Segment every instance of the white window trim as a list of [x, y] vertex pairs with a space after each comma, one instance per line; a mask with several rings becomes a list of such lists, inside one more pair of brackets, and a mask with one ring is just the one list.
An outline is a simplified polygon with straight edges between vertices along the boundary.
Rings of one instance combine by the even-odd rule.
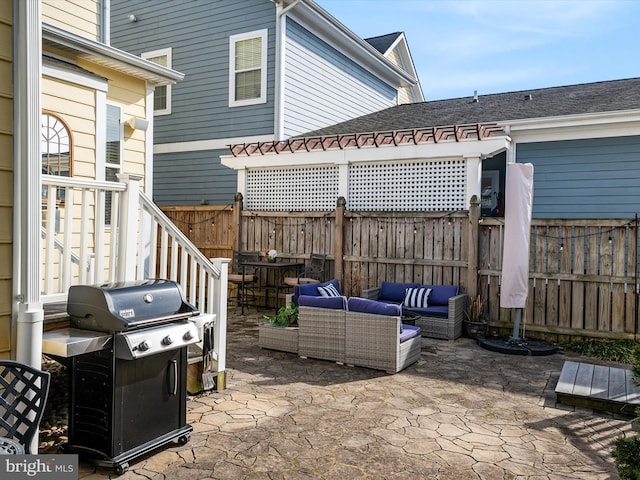
[[[115, 164], [109, 163], [106, 160], [106, 118], [107, 104], [116, 107], [120, 110], [119, 132], [120, 142], [120, 163], [118, 173], [123, 173], [124, 161], [124, 105], [110, 101], [104, 101], [104, 135], [103, 139], [104, 143], [104, 152], [102, 156], [103, 161], [101, 169], [96, 171], [97, 180], [106, 180], [106, 168], [116, 169]], [[105, 222], [105, 230], [110, 230], [112, 226], [109, 222]]]
[[101, 116], [101, 121], [97, 121], [96, 124], [100, 124], [100, 129], [97, 133], [96, 140], [100, 139], [99, 154], [97, 155], [96, 174], [96, 180], [104, 181], [106, 177], [106, 168], [115, 168], [113, 164], [108, 164], [106, 161], [106, 117], [107, 105], [110, 105], [119, 108], [120, 112], [120, 130], [119, 134], [121, 139], [120, 146], [120, 169], [119, 173], [122, 173], [124, 160], [123, 161], [124, 147], [124, 105], [111, 101], [105, 100], [99, 108], [102, 111]]
[[[233, 107], [260, 104], [267, 101], [266, 94], [267, 70], [268, 28], [261, 30], [233, 35], [229, 36], [229, 107]], [[261, 58], [261, 81], [260, 96], [257, 98], [242, 100], [235, 100], [235, 93], [236, 89], [235, 78], [235, 46], [237, 42], [260, 37], [262, 43]]]
[[[147, 60], [155, 57], [166, 56], [167, 60], [167, 68], [172, 68], [172, 47], [141, 53], [141, 58]], [[157, 116], [167, 115], [171, 114], [171, 109], [172, 87], [170, 84], [166, 86], [166, 98], [167, 96], [166, 108], [161, 110], [154, 110], [154, 115]], [[153, 102], [151, 102], [151, 108], [153, 111]]]

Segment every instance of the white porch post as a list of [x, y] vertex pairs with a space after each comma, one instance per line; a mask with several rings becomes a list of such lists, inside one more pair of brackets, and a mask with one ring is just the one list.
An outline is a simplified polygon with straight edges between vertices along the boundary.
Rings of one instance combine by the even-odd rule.
[[16, 360], [40, 369], [41, 365], [43, 320], [44, 316], [40, 295], [41, 285], [40, 245], [41, 213], [41, 107], [40, 103], [41, 87], [41, 39], [40, 0], [17, 1], [13, 1], [14, 22], [14, 122], [14, 171], [15, 175], [14, 210], [14, 275], [13, 290], [15, 302], [13, 311], [17, 315]]
[[136, 262], [138, 233], [137, 229], [140, 191], [140, 181], [143, 177], [127, 174], [118, 174], [117, 177], [120, 182], [127, 184], [127, 188], [121, 195], [119, 206], [119, 210], [117, 260], [117, 271], [115, 277], [118, 282], [135, 280]]
[[[214, 278], [214, 290], [217, 294], [215, 307], [216, 321], [214, 328], [214, 350], [217, 354], [218, 368], [218, 389], [225, 388], [226, 381], [224, 374], [226, 367], [227, 324], [227, 296], [228, 274], [228, 265], [231, 259], [225, 258], [213, 258], [211, 260], [215, 267], [219, 268], [220, 274], [219, 278]], [[222, 388], [219, 387], [222, 383]]]
[[[12, 318], [16, 320], [16, 360], [41, 369], [43, 321], [44, 315], [40, 294], [41, 288], [41, 272], [40, 231], [42, 223], [41, 202], [41, 72], [42, 68], [40, 0], [13, 0], [14, 96], [13, 121], [14, 149], [13, 246]], [[31, 451], [38, 452], [38, 435], [36, 434], [31, 444]]]

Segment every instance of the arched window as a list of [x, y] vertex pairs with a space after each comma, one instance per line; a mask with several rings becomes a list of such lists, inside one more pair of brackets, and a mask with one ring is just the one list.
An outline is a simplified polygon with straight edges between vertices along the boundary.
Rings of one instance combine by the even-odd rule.
[[63, 176], [68, 177], [72, 177], [72, 150], [71, 133], [64, 121], [54, 114], [44, 112], [42, 115], [42, 173], [45, 174]]
[[[55, 115], [47, 112], [43, 112], [41, 118], [41, 126], [42, 174], [54, 175], [68, 177], [72, 177], [72, 142], [71, 133], [69, 129], [62, 119]], [[65, 201], [65, 189], [57, 189], [56, 199], [58, 206], [63, 206]], [[47, 187], [43, 186], [42, 191], [42, 198], [44, 202], [48, 195]]]

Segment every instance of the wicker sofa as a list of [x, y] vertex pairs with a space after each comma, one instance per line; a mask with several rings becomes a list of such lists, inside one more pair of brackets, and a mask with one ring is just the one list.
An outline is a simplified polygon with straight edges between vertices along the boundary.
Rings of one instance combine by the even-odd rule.
[[298, 298], [299, 304], [299, 332], [298, 353], [301, 357], [331, 360], [337, 363], [383, 370], [389, 373], [396, 373], [419, 360], [421, 349], [421, 339], [419, 327], [401, 324], [401, 309], [399, 305], [393, 305], [362, 298], [324, 297], [302, 295]]
[[383, 370], [389, 373], [396, 373], [419, 360], [422, 342], [419, 327], [402, 324], [402, 310], [401, 305], [354, 297], [348, 299], [344, 296], [322, 296], [318, 288], [331, 285], [341, 294], [337, 280], [321, 284], [297, 286], [294, 294], [290, 299], [298, 306], [299, 312], [298, 318], [297, 339], [285, 340], [285, 336], [293, 337], [295, 333], [264, 325], [260, 326], [260, 347], [293, 352], [294, 341], [297, 340], [297, 352], [300, 357], [327, 360], [345, 364]]
[[446, 285], [442, 286], [424, 285], [413, 283], [382, 282], [381, 287], [363, 290], [363, 297], [381, 302], [402, 305], [409, 289], [427, 289], [431, 290], [426, 299], [428, 306], [424, 307], [410, 307], [402, 306], [403, 310], [419, 315], [414, 323], [421, 328], [422, 336], [442, 339], [453, 340], [461, 336], [463, 331], [464, 312], [467, 304], [467, 294], [460, 294], [458, 287]]
[[347, 303], [346, 297], [326, 297], [303, 295], [298, 298], [299, 304], [299, 312], [298, 321], [299, 329], [298, 352], [299, 357], [330, 360], [341, 364], [345, 362], [345, 311]]

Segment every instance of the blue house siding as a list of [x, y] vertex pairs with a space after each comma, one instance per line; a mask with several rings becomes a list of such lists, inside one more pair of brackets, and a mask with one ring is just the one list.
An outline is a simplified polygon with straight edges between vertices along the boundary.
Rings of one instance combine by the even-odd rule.
[[386, 108], [397, 104], [397, 91], [385, 83], [289, 18], [287, 18], [286, 29], [287, 34], [286, 45], [284, 100], [284, 136], [288, 137], [297, 135]]
[[[220, 165], [220, 155], [229, 155], [229, 149], [214, 150], [182, 153], [160, 154], [154, 155], [154, 182], [159, 183], [163, 188], [154, 187], [154, 201], [161, 206], [175, 206], [200, 204], [202, 200], [214, 205], [232, 204], [237, 190], [237, 176], [235, 170]], [[175, 172], [179, 169], [179, 175]]]
[[[185, 74], [185, 79], [172, 87], [172, 114], [155, 117], [154, 135], [156, 144], [271, 134], [274, 128], [275, 6], [270, 0], [191, 0], [187, 2], [136, 2], [111, 0], [112, 45], [134, 54], [172, 47], [172, 68]], [[267, 85], [267, 103], [229, 109], [229, 36], [258, 30], [268, 28]], [[135, 14], [139, 20], [133, 23], [128, 20], [129, 14]], [[156, 188], [164, 188], [160, 183]]]
[[534, 167], [534, 185], [533, 218], [633, 218], [640, 210], [640, 136], [532, 143], [518, 144], [516, 149], [517, 163], [532, 163]]

